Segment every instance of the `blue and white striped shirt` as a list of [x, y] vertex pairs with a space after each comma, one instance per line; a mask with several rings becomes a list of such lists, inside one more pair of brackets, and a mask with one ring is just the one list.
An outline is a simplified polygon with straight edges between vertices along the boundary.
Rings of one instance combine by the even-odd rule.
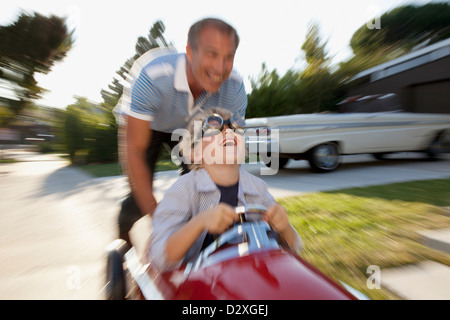
[[217, 93], [210, 93], [204, 92], [195, 102], [189, 87], [186, 74], [186, 56], [167, 49], [154, 49], [141, 56], [133, 65], [130, 75], [134, 80], [130, 88], [124, 88], [124, 92], [115, 111], [120, 107], [120, 113], [151, 122], [152, 129], [165, 132], [171, 132], [176, 129], [186, 127], [190, 119], [199, 111], [217, 107], [229, 110], [238, 118], [244, 119], [247, 105], [247, 98], [242, 78], [233, 70], [229, 77], [221, 86]]

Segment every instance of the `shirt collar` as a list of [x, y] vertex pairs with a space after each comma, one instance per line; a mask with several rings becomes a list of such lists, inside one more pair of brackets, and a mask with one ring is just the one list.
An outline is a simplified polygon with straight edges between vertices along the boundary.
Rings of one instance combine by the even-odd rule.
[[[196, 181], [196, 189], [200, 192], [213, 192], [219, 189], [218, 188], [211, 178], [208, 173], [205, 169], [199, 169], [198, 172], [198, 178]], [[248, 178], [249, 173], [240, 167], [239, 170], [239, 194], [244, 194], [248, 195], [257, 196], [258, 194], [254, 185], [251, 183], [251, 179]]]
[[190, 92], [190, 88], [188, 83], [186, 71], [186, 55], [184, 54], [177, 59], [175, 70], [174, 79], [174, 88], [179, 91]]

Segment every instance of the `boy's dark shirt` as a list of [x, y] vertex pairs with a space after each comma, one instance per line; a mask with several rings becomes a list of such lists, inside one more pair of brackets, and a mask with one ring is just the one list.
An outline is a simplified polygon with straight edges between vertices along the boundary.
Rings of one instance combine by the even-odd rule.
[[[238, 191], [239, 181], [235, 184], [230, 186], [223, 186], [217, 185], [221, 193], [221, 196], [219, 202], [225, 203], [233, 207], [236, 207], [238, 202]], [[207, 234], [203, 243], [201, 251], [202, 250], [204, 249], [208, 246], [217, 238], [217, 235], [208, 233]]]

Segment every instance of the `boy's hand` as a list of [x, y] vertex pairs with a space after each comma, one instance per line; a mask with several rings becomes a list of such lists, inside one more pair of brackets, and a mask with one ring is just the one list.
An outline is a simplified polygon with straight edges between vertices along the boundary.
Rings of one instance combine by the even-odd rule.
[[220, 234], [227, 230], [233, 222], [238, 220], [238, 216], [235, 212], [234, 208], [228, 205], [223, 203], [219, 203], [218, 205], [206, 211], [202, 214], [203, 218], [203, 224], [205, 229], [210, 233], [216, 234]]
[[267, 221], [273, 230], [281, 234], [287, 230], [289, 228], [290, 224], [289, 222], [287, 213], [284, 207], [278, 204], [275, 204], [268, 208], [268, 209], [263, 218], [263, 220]]

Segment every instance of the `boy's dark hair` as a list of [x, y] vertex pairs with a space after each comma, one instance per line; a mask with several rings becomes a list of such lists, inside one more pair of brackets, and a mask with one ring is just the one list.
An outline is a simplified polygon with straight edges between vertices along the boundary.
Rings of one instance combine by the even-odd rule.
[[233, 35], [235, 40], [235, 49], [237, 49], [240, 40], [236, 30], [230, 25], [224, 21], [219, 19], [213, 18], [205, 18], [193, 24], [190, 28], [188, 34], [188, 43], [195, 51], [197, 48], [198, 40], [200, 33], [203, 28], [208, 26], [213, 27], [224, 33], [229, 35]]

